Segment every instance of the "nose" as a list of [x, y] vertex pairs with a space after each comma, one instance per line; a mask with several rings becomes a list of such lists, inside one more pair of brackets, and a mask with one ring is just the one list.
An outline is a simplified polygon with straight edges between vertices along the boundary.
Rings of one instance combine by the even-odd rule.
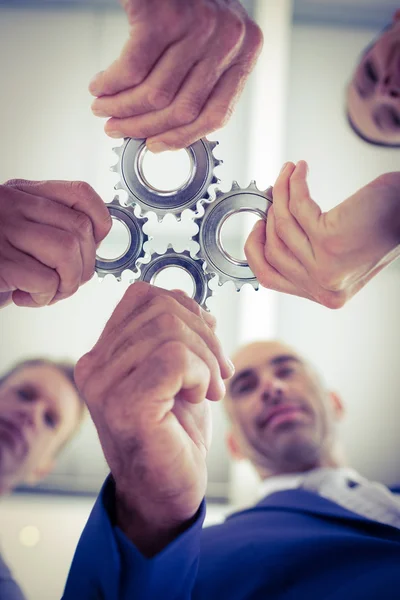
[[19, 407], [17, 411], [15, 412], [15, 416], [20, 426], [25, 428], [26, 427], [32, 429], [37, 432], [43, 419], [43, 413], [45, 409], [43, 404], [40, 400], [36, 400], [22, 407]]
[[285, 383], [281, 380], [275, 377], [270, 376], [263, 379], [262, 384], [262, 400], [267, 404], [274, 405], [278, 405], [284, 400], [285, 396]]
[[400, 98], [400, 76], [396, 78], [394, 74], [387, 74], [383, 80], [381, 86], [381, 92], [384, 96], [388, 96], [391, 98]]

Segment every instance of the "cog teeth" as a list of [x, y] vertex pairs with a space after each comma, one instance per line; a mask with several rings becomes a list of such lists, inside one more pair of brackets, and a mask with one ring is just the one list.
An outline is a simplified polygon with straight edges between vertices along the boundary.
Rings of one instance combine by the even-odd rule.
[[237, 181], [235, 179], [232, 183], [231, 191], [233, 190], [237, 190], [241, 188], [240, 187]]
[[118, 172], [118, 166], [117, 164], [112, 166], [110, 168], [111, 173], [112, 172]]
[[113, 151], [117, 156], [121, 156], [122, 152], [123, 145], [120, 146], [114, 147], [113, 146]]
[[256, 181], [255, 180], [251, 180], [251, 181], [247, 189], [253, 189], [258, 191], [258, 189], [256, 185]]
[[116, 190], [120, 190], [118, 189], [122, 190], [124, 189], [121, 181], [119, 181], [114, 185], [114, 189]]

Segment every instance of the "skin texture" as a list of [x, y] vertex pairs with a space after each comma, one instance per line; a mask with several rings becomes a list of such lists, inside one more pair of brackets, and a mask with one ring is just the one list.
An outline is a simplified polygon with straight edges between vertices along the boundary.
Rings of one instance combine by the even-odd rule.
[[75, 429], [79, 420], [81, 409], [81, 403], [72, 384], [60, 370], [51, 365], [26, 366], [11, 374], [0, 387], [0, 494], [10, 491], [17, 485], [23, 483], [35, 483], [44, 477], [54, 466], [54, 459], [59, 449], [69, 438]]
[[96, 248], [109, 231], [111, 226], [111, 217], [102, 200], [90, 186], [84, 182], [11, 180], [0, 187], [0, 308], [12, 302], [20, 306], [36, 307], [54, 303], [61, 299], [71, 296], [80, 286], [91, 278], [94, 272]]
[[116, 138], [126, 137], [147, 138], [147, 147], [155, 152], [186, 147], [207, 134], [222, 127], [229, 119], [262, 47], [262, 32], [248, 16], [238, 0], [127, 0], [122, 2], [130, 25], [130, 35], [119, 58], [107, 69], [96, 76], [90, 85], [90, 92], [97, 97], [91, 106], [95, 115], [109, 118], [105, 126], [106, 134]]
[[392, 26], [382, 33], [374, 44], [365, 52], [357, 66], [347, 91], [347, 110], [349, 118], [355, 130], [359, 132], [366, 141], [385, 145], [400, 146], [400, 10], [394, 15]]
[[130, 286], [111, 317], [95, 347], [78, 362], [75, 373], [78, 388], [85, 399], [99, 435], [103, 450], [116, 484], [117, 518], [119, 525], [143, 553], [150, 556], [167, 544], [196, 513], [204, 495], [207, 481], [206, 457], [211, 437], [210, 407], [208, 401], [221, 400], [225, 393], [224, 379], [232, 374], [230, 363], [224, 356], [219, 342], [214, 333], [215, 320], [183, 293], [168, 292], [140, 281]]
[[241, 348], [233, 358], [235, 374], [228, 383], [226, 396], [224, 402], [232, 425], [228, 435], [228, 447], [235, 458], [245, 458], [250, 460], [262, 478], [279, 474], [305, 471], [317, 467], [338, 466], [342, 459], [336, 439], [336, 426], [343, 414], [343, 407], [339, 398], [335, 393], [328, 391], [311, 367], [291, 348], [279, 342], [257, 342]]
[[250, 267], [263, 287], [311, 299], [330, 308], [340, 308], [358, 292], [368, 281], [400, 255], [400, 173], [389, 173], [379, 177], [324, 214], [311, 196], [307, 183], [308, 166], [304, 160], [295, 165], [289, 162], [283, 168], [273, 188], [273, 204], [268, 213], [267, 223], [259, 221], [246, 241], [245, 252]]

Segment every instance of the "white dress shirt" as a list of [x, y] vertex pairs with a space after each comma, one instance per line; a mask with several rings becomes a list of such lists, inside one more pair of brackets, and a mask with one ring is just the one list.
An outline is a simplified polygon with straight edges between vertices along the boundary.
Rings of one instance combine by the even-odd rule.
[[400, 529], [400, 497], [392, 493], [387, 487], [380, 483], [368, 481], [353, 469], [346, 467], [338, 468], [319, 468], [303, 473], [273, 476], [262, 481], [260, 488], [260, 499], [274, 492], [296, 488], [300, 488], [317, 493], [321, 496], [333, 501], [347, 509], [374, 521], [393, 526]]

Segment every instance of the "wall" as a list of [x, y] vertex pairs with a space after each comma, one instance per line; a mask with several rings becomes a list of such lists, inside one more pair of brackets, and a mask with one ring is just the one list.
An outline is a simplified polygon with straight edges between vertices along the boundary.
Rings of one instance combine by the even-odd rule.
[[[278, 311], [278, 334], [308, 356], [343, 397], [347, 410], [342, 432], [350, 463], [367, 476], [391, 484], [400, 483], [400, 439], [398, 433], [400, 418], [400, 371], [398, 367], [400, 355], [400, 312], [400, 265], [398, 261], [382, 272], [343, 309], [335, 312], [297, 298], [282, 295]], [[382, 173], [400, 169], [400, 151], [374, 147], [366, 144], [357, 138], [348, 127], [344, 115], [344, 90], [358, 55], [375, 35], [375, 30], [352, 29], [296, 25], [292, 36], [291, 75], [288, 104], [286, 160], [307, 159], [310, 169], [309, 178], [312, 196], [327, 210]]]

